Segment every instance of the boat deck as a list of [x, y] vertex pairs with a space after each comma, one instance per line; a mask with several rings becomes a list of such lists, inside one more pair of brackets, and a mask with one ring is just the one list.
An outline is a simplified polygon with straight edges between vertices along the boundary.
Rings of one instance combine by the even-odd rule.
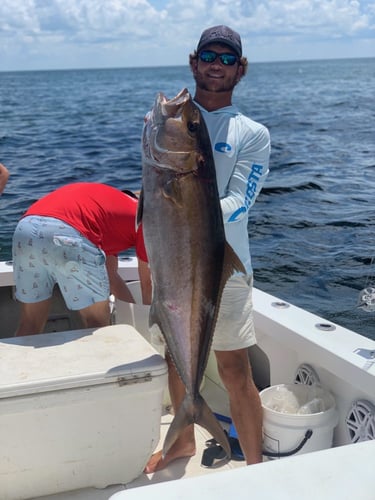
[[[163, 470], [150, 474], [143, 474], [131, 482], [125, 485], [115, 485], [102, 489], [88, 488], [40, 497], [32, 500], [108, 500], [115, 493], [125, 490], [183, 478], [198, 477], [198, 476], [207, 475], [220, 471], [232, 470], [241, 467], [245, 467], [245, 461], [229, 460], [217, 460], [213, 467], [208, 468], [201, 466], [201, 461], [203, 452], [206, 448], [205, 444], [207, 440], [211, 439], [211, 435], [203, 428], [196, 424], [195, 429], [196, 443], [198, 451], [194, 457], [183, 459], [178, 459], [170, 464]], [[228, 414], [227, 402], [223, 395], [223, 389], [206, 377], [202, 394], [209, 403], [211, 408], [216, 412], [223, 414]], [[162, 445], [170, 423], [174, 417], [168, 410], [168, 406], [165, 404], [161, 425], [160, 441], [156, 449], [159, 450]]]

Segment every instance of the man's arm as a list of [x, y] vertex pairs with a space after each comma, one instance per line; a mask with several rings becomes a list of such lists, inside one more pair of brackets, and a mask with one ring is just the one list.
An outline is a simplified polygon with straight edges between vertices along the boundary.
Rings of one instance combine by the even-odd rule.
[[0, 195], [1, 195], [4, 189], [9, 177], [9, 172], [7, 168], [2, 164], [0, 162]]
[[256, 135], [255, 133], [249, 140], [243, 140], [244, 145], [238, 155], [237, 162], [228, 185], [226, 195], [221, 200], [221, 206], [225, 223], [235, 222], [243, 217], [247, 217], [248, 211], [254, 203], [266, 179], [269, 172], [270, 141], [269, 132], [265, 127], [261, 127]]
[[118, 260], [117, 256], [107, 255], [106, 258], [106, 264], [109, 280], [110, 289], [110, 293], [115, 295], [116, 298], [122, 300], [126, 302], [134, 303], [135, 301], [130, 291], [125, 283], [121, 277], [118, 273]]
[[140, 280], [142, 295], [143, 304], [150, 305], [152, 298], [152, 284], [151, 275], [148, 263], [138, 258], [138, 269]]

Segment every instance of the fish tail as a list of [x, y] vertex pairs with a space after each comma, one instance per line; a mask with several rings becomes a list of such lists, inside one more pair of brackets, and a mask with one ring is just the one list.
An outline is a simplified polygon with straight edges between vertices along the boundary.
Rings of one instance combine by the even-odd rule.
[[169, 450], [177, 440], [184, 428], [194, 423], [194, 407], [193, 398], [187, 393], [182, 403], [178, 409], [176, 414], [169, 428], [166, 436], [164, 441], [162, 453], [163, 459]]
[[199, 394], [195, 399], [187, 393], [172, 422], [165, 438], [162, 452], [163, 458], [177, 440], [184, 428], [191, 424], [196, 423], [200, 425], [206, 429], [218, 443], [222, 446], [228, 457], [231, 457], [231, 448], [227, 437], [218, 421], [203, 398]]
[[219, 422], [212, 412], [204, 399], [199, 395], [196, 401], [196, 417], [195, 422], [206, 429], [212, 436], [222, 447], [226, 453], [229, 458], [231, 457], [231, 449], [228, 438]]

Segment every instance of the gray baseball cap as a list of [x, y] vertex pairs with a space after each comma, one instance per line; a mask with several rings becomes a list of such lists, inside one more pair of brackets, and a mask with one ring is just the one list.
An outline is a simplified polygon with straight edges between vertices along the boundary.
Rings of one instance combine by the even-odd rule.
[[242, 57], [242, 45], [240, 36], [238, 33], [227, 26], [223, 25], [218, 25], [204, 30], [199, 41], [197, 48], [197, 52], [203, 49], [203, 47], [209, 44], [214, 43], [220, 43], [224, 44], [228, 46], [235, 52], [237, 56]]

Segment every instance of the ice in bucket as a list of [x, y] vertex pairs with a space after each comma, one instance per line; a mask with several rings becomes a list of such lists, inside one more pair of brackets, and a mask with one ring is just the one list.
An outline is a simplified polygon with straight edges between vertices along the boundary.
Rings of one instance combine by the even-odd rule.
[[265, 406], [270, 409], [279, 413], [304, 415], [309, 414], [319, 413], [326, 410], [325, 400], [317, 395], [317, 386], [310, 386], [303, 400], [299, 400], [294, 392], [286, 386], [280, 385], [281, 386], [276, 386], [270, 398], [264, 402]]

